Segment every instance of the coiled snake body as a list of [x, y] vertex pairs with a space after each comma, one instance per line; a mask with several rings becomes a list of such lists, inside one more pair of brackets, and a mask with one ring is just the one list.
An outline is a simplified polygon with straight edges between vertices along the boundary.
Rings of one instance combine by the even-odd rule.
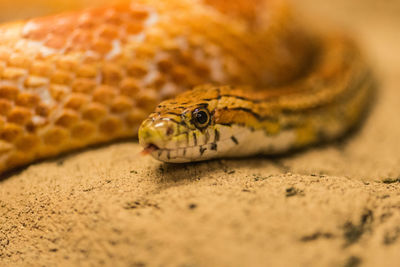
[[[136, 137], [141, 123], [160, 102], [165, 99], [139, 129], [139, 139], [145, 150], [160, 160], [172, 162], [196, 161], [218, 157], [231, 157], [281, 152], [340, 136], [356, 123], [365, 109], [371, 94], [371, 79], [368, 68], [355, 45], [344, 36], [332, 34], [319, 36], [305, 31], [293, 17], [286, 3], [279, 0], [239, 0], [235, 1], [211, 0], [137, 0], [127, 3], [2, 25], [0, 31], [0, 172], [43, 158], [90, 145], [127, 137]], [[197, 89], [181, 93], [198, 85]]]

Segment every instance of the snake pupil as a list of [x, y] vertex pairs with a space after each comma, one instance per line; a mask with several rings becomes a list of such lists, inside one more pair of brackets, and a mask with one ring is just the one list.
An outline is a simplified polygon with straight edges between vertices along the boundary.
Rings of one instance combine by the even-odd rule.
[[207, 114], [203, 111], [201, 111], [197, 113], [196, 117], [197, 121], [201, 124], [203, 124], [207, 123], [208, 119], [208, 118]]
[[208, 111], [200, 109], [196, 109], [195, 111], [194, 109], [193, 116], [195, 125], [199, 128], [203, 128], [207, 126], [209, 122], [210, 118]]

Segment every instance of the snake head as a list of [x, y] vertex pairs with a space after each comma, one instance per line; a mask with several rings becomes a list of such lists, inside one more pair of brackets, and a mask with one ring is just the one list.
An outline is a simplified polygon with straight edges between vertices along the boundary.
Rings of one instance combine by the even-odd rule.
[[[162, 161], [179, 163], [184, 162], [201, 161], [219, 157], [236, 155], [241, 156], [239, 152], [243, 149], [239, 143], [242, 137], [248, 137], [245, 133], [249, 127], [243, 127], [243, 121], [252, 121], [252, 119], [248, 119], [248, 115], [235, 112], [235, 106], [232, 111], [227, 107], [228, 103], [231, 105], [241, 104], [242, 100], [226, 95], [227, 89], [231, 93], [237, 93], [230, 87], [221, 87], [209, 85], [205, 85], [186, 92], [173, 99], [162, 102], [156, 109], [142, 124], [139, 130], [139, 142], [144, 148], [144, 152], [151, 155], [155, 158]], [[234, 123], [239, 121], [239, 125]]]
[[241, 157], [258, 154], [263, 151], [273, 152], [286, 149], [287, 146], [293, 143], [293, 130], [288, 134], [280, 134], [280, 123], [272, 117], [269, 109], [260, 109], [257, 93], [247, 90], [226, 86], [219, 87], [215, 86], [202, 86], [186, 92], [176, 98], [162, 102], [156, 109], [142, 124], [139, 130], [139, 142], [144, 148], [144, 152], [151, 154], [154, 158], [166, 162], [180, 163], [185, 162], [200, 161], [223, 157]]
[[211, 89], [202, 87], [183, 94], [174, 99], [168, 100], [161, 103], [156, 109], [142, 124], [139, 130], [139, 142], [144, 148], [144, 152], [150, 153], [154, 157], [162, 161], [171, 162], [183, 162], [194, 161], [201, 157], [204, 160], [203, 156], [207, 150], [216, 149], [216, 139], [219, 139], [218, 133], [215, 129], [215, 120], [214, 115], [217, 104], [213, 97], [208, 99], [206, 95], [214, 94]]

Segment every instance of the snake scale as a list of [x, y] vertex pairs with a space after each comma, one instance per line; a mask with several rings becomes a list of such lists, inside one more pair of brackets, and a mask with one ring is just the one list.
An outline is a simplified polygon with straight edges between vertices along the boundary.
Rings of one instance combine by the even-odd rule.
[[369, 69], [355, 44], [342, 34], [330, 33], [317, 34], [304, 28], [284, 0], [238, 0], [234, 1], [214, 0], [136, 0], [107, 6], [0, 25], [0, 172], [86, 146], [139, 135], [139, 140], [146, 152], [163, 161], [172, 162], [196, 161], [220, 157], [233, 157], [284, 152], [341, 136], [357, 123], [368, 105], [372, 90], [372, 81]]

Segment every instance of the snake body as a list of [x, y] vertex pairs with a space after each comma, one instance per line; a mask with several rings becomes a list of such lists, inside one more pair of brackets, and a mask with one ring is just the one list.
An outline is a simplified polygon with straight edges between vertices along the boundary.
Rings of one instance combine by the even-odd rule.
[[[284, 0], [240, 0], [227, 2], [222, 0], [136, 0], [109, 6], [0, 25], [0, 172], [68, 151], [121, 138], [136, 137], [141, 123], [160, 102], [164, 100], [143, 124], [139, 131], [139, 140], [154, 157], [164, 161], [178, 162], [195, 161], [213, 158], [280, 152], [340, 136], [356, 123], [367, 106], [371, 91], [371, 75], [356, 46], [348, 39], [339, 35], [317, 35], [304, 30], [297, 22]], [[198, 85], [203, 85], [190, 91], [186, 91]]]
[[162, 102], [144, 123], [139, 131], [139, 139], [154, 157], [162, 161], [176, 163], [205, 160], [223, 157], [242, 157], [261, 154], [279, 154], [314, 144], [337, 138], [345, 133], [358, 122], [370, 100], [373, 86], [371, 74], [353, 45], [342, 39], [330, 39], [324, 41], [321, 53], [308, 74], [288, 85], [264, 90], [241, 86], [218, 86], [212, 85], [200, 86], [173, 99]]

